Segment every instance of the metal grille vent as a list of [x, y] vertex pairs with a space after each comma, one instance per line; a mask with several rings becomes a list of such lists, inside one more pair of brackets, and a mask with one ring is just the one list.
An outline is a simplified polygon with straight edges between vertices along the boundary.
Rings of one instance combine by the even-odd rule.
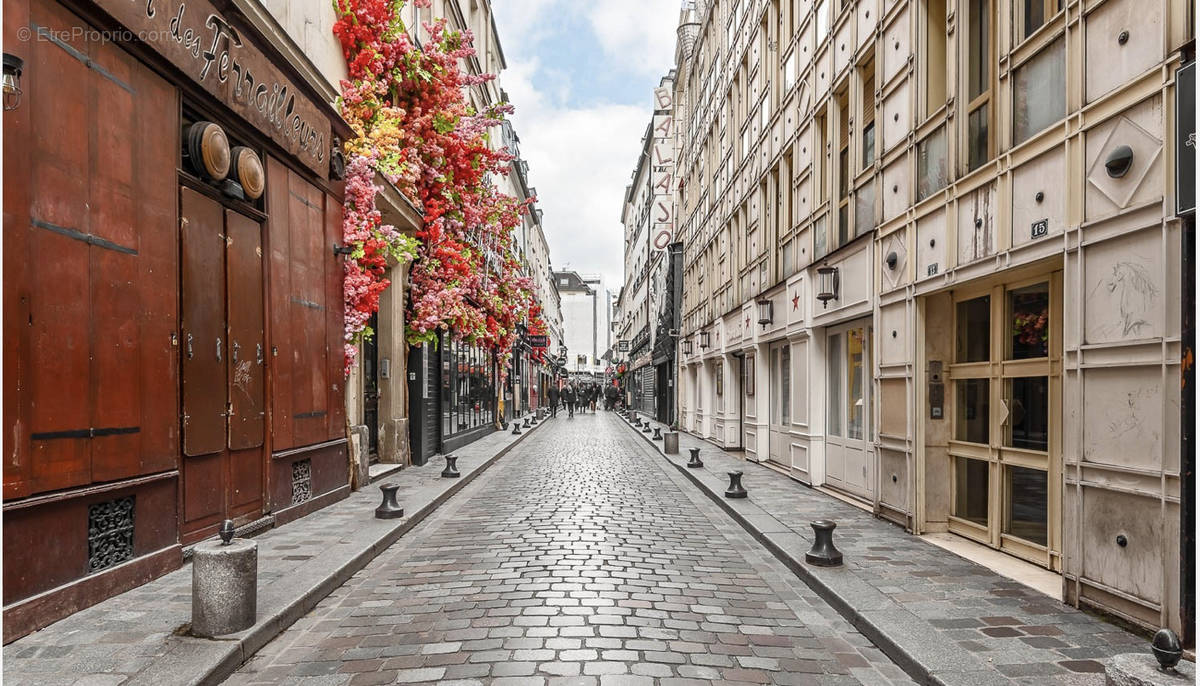
[[130, 496], [90, 505], [88, 515], [88, 573], [92, 573], [114, 566], [132, 558], [133, 555], [135, 496]]
[[311, 499], [312, 494], [311, 481], [311, 459], [304, 459], [292, 463], [292, 505], [305, 502]]

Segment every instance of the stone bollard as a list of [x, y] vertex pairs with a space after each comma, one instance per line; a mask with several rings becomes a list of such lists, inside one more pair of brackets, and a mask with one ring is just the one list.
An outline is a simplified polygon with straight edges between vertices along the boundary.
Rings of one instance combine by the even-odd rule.
[[829, 520], [818, 520], [811, 523], [815, 536], [812, 548], [806, 553], [805, 558], [808, 563], [818, 566], [832, 567], [841, 565], [843, 557], [841, 552], [836, 548], [833, 542], [833, 531], [836, 527], [836, 522]]
[[403, 517], [404, 511], [397, 501], [397, 493], [399, 486], [393, 483], [385, 483], [380, 486], [382, 494], [382, 503], [375, 511], [375, 517], [382, 519], [390, 519]]
[[[249, 539], [226, 539], [222, 541], [205, 541], [196, 545], [193, 556], [191, 631], [194, 635], [209, 638], [231, 634], [247, 629], [255, 624], [257, 597], [257, 544]], [[227, 520], [228, 534], [232, 535], [232, 523]], [[224, 539], [227, 532], [221, 531]]]
[[511, 435], [521, 435], [522, 432], [520, 424], [516, 421], [514, 421], [512, 430]]
[[743, 475], [743, 471], [730, 471], [728, 474], [730, 481], [729, 488], [724, 492], [727, 498], [735, 499], [746, 498], [748, 494], [745, 488], [742, 486], [741, 481]]
[[699, 458], [700, 448], [689, 448], [690, 456], [689, 462], [685, 465], [689, 468], [701, 468], [705, 465]]
[[664, 434], [664, 454], [678, 454], [679, 450], [679, 436], [678, 432], [668, 432]]
[[[444, 478], [457, 478], [461, 475], [456, 466], [457, 456], [450, 454], [445, 455], [446, 465], [440, 476]], [[519, 433], [519, 431], [514, 431], [514, 433]]]

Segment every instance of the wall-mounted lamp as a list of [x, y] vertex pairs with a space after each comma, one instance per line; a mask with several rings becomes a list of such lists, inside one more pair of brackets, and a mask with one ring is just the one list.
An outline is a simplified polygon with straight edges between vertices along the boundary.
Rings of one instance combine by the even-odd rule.
[[765, 327], [773, 322], [773, 301], [768, 299], [763, 299], [756, 302], [758, 309], [758, 323]]
[[885, 259], [886, 264], [889, 270], [894, 270], [897, 264], [898, 260], [897, 252], [893, 251], [889, 252]]
[[1105, 162], [1106, 173], [1112, 178], [1121, 178], [1126, 174], [1132, 165], [1133, 157], [1133, 152], [1129, 145], [1121, 145], [1116, 148], [1110, 153]]
[[3, 52], [3, 109], [7, 111], [16, 109], [20, 103], [22, 92], [20, 81], [23, 70], [24, 60], [18, 56]]
[[354, 251], [354, 247], [349, 245], [341, 246], [335, 243], [333, 246], [333, 253], [335, 256], [342, 255], [351, 255]]
[[699, 344], [701, 349], [704, 349], [710, 347], [710, 340], [711, 336], [710, 332], [706, 331], [699, 332]]
[[816, 295], [817, 299], [822, 302], [823, 308], [827, 307], [828, 301], [836, 299], [838, 295], [839, 283], [839, 271], [837, 267], [823, 266], [817, 269], [818, 279], [818, 291]]
[[682, 342], [682, 350], [685, 355], [690, 355], [693, 351], [693, 341], [690, 339], [684, 339]]

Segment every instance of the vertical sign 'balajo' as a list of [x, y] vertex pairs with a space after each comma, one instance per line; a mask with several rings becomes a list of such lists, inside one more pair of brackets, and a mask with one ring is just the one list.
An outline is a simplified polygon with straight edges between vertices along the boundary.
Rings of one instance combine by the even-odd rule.
[[674, 137], [672, 111], [673, 85], [665, 81], [660, 87], [654, 89], [655, 106], [652, 126], [651, 177], [652, 193], [651, 220], [651, 244], [655, 250], [664, 250], [674, 239], [675, 218], [673, 193], [675, 164], [674, 157]]

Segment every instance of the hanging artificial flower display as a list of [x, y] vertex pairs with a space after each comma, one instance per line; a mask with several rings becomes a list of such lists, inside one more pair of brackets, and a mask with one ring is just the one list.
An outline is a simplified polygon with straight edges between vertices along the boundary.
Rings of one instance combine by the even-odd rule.
[[[402, 0], [334, 0], [338, 18], [334, 28], [348, 63], [349, 79], [342, 82], [341, 111], [359, 137], [348, 144], [347, 208], [344, 229], [346, 241], [356, 249], [347, 262], [346, 297], [347, 372], [353, 364], [354, 345], [370, 333], [365, 323], [378, 306], [378, 295], [388, 284], [382, 272], [388, 258], [412, 259], [406, 329], [409, 344], [436, 343], [441, 332], [495, 350], [502, 377], [506, 372], [519, 323], [527, 320], [533, 300], [532, 281], [521, 273], [513, 233], [532, 200], [521, 202], [497, 190], [491, 178], [508, 173], [511, 154], [488, 147], [489, 129], [499, 125], [512, 108], [503, 102], [477, 113], [466, 100], [465, 90], [492, 81], [493, 75], [470, 75], [459, 67], [474, 55], [471, 32], [448, 29], [444, 19], [423, 26], [428, 36], [420, 47], [414, 45], [399, 17]], [[422, 210], [424, 223], [414, 240], [381, 223], [373, 208], [375, 171], [384, 176]], [[429, 0], [413, 0], [418, 7], [429, 7]]]

